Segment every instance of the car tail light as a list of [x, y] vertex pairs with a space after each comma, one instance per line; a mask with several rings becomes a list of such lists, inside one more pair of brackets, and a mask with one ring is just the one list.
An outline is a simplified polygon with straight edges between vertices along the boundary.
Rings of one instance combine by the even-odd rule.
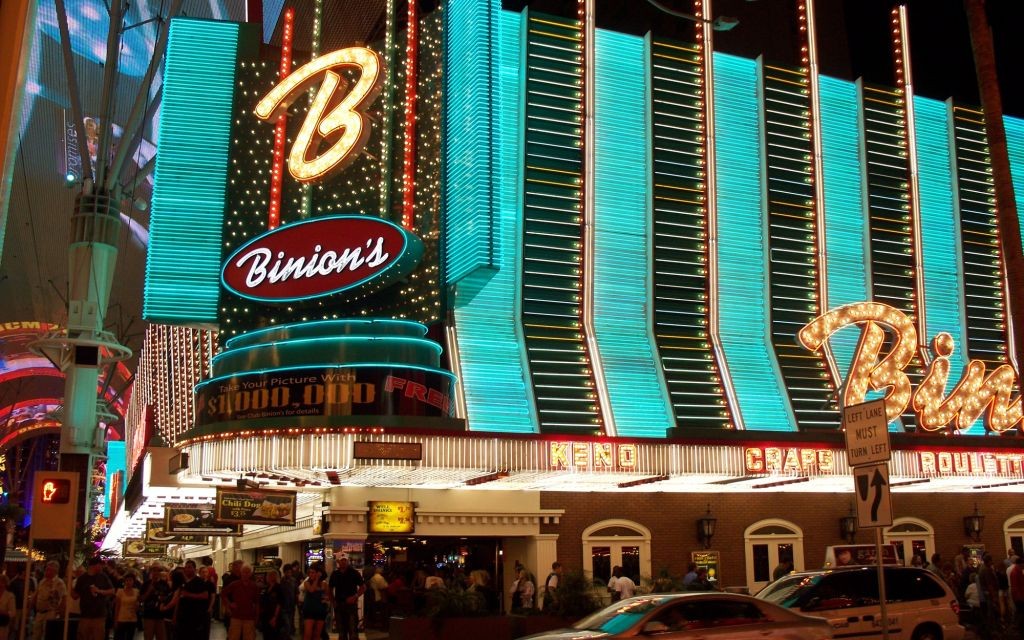
[[959, 615], [960, 610], [960, 606], [958, 600], [954, 599], [950, 601], [950, 606], [952, 610], [955, 615]]

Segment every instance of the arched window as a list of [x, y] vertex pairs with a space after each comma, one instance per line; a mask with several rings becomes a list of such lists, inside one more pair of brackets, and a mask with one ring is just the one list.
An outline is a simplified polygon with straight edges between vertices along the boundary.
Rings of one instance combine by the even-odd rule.
[[[1003, 527], [1007, 550], [1013, 548], [1018, 555], [1024, 552], [1024, 514], [1020, 514], [1012, 516], [1006, 520]], [[993, 557], [998, 557], [995, 553]]]
[[626, 574], [640, 585], [640, 577], [651, 578], [651, 534], [649, 529], [638, 523], [632, 521], [619, 519], [610, 519], [598, 522], [586, 528], [582, 533], [584, 571], [589, 571], [595, 581], [608, 582], [613, 566], [621, 566]]
[[884, 531], [883, 536], [885, 543], [892, 543], [896, 545], [897, 553], [904, 566], [910, 566], [913, 555], [920, 555], [928, 562], [935, 551], [934, 532], [933, 526], [922, 520], [908, 517], [894, 518], [893, 525]]
[[755, 593], [771, 581], [775, 570], [783, 561], [792, 562], [792, 570], [804, 570], [803, 535], [802, 530], [796, 525], [790, 522], [778, 519], [767, 519], [752, 524], [745, 531], [746, 582], [750, 593]]

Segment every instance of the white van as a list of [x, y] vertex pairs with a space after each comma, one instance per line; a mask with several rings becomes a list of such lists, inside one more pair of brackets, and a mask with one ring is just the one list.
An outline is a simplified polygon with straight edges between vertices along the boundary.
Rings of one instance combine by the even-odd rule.
[[[803, 613], [828, 619], [834, 628], [835, 637], [882, 638], [882, 630], [877, 573], [877, 567], [851, 567], [792, 573], [766, 586], [756, 597]], [[966, 632], [958, 623], [959, 605], [953, 590], [933, 573], [917, 568], [884, 566], [889, 635], [894, 640], [961, 640]]]

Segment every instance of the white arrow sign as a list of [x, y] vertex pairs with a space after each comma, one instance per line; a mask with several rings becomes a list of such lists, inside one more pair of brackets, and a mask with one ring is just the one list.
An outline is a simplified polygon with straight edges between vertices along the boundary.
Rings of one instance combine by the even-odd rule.
[[889, 471], [887, 462], [878, 465], [859, 467], [853, 470], [859, 527], [864, 528], [886, 527], [892, 525], [892, 511], [889, 480]]

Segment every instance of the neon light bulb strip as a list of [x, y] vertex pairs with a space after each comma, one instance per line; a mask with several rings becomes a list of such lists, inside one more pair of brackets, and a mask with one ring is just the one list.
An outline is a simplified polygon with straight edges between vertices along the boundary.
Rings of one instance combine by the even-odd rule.
[[579, 0], [578, 6], [583, 24], [583, 110], [584, 114], [583, 187], [583, 257], [581, 265], [583, 295], [581, 308], [583, 329], [586, 339], [586, 347], [606, 434], [610, 436], [617, 435], [614, 418], [594, 323], [594, 275], [595, 172], [595, 143], [594, 120], [596, 84], [595, 79], [595, 0]]
[[[280, 224], [280, 215], [285, 151], [287, 115], [283, 111], [276, 122], [274, 136], [274, 144], [271, 169], [271, 187], [270, 191], [268, 229], [277, 228]], [[291, 71], [292, 47], [294, 21], [294, 13], [293, 9], [287, 9], [284, 14], [281, 56], [278, 76], [282, 81]]]
[[[323, 0], [315, 0], [311, 39], [311, 59], [317, 58], [320, 54], [322, 27]], [[310, 216], [312, 208], [312, 188], [311, 184], [307, 182], [303, 182], [301, 186], [301, 195], [300, 216], [303, 220]], [[308, 93], [309, 104], [312, 105], [315, 99], [316, 91], [311, 87]]]
[[[704, 97], [705, 162], [706, 170], [706, 195], [708, 226], [708, 310], [709, 333], [712, 343], [716, 365], [727, 400], [727, 407], [736, 429], [743, 429], [744, 425], [733, 381], [727, 366], [723, 366], [726, 360], [720, 334], [718, 282], [718, 201], [717, 197], [716, 136], [715, 103], [712, 91], [714, 86], [713, 32], [711, 22], [702, 18], [698, 32], [699, 43], [702, 54]], [[711, 11], [711, 0], [695, 0], [695, 15], [700, 18]]]
[[417, 0], [408, 0], [405, 78], [405, 97], [403, 156], [403, 189], [402, 226], [412, 231], [415, 214], [415, 200], [416, 104], [416, 99], [418, 40], [418, 19]]
[[[916, 124], [915, 120], [912, 75], [910, 59], [907, 9], [906, 4], [893, 8], [893, 15], [898, 29], [894, 29], [894, 47], [897, 70], [896, 76], [898, 88], [902, 89], [908, 159], [909, 163], [910, 225], [913, 242], [913, 255], [915, 268], [914, 281], [914, 293], [917, 304], [916, 317], [918, 334], [923, 337], [928, 335], [923, 261], [922, 252], [919, 169], [917, 158]], [[923, 340], [918, 353], [926, 365], [931, 362], [931, 354], [927, 348], [927, 340]]]
[[395, 43], [395, 0], [386, 0], [385, 14], [384, 65], [384, 98], [381, 105], [381, 139], [380, 162], [381, 176], [379, 189], [380, 193], [380, 217], [389, 218], [391, 210], [392, 170], [393, 139], [392, 134], [395, 91], [395, 55], [394, 51]]
[[[818, 291], [817, 312], [829, 309], [827, 243], [827, 229], [825, 214], [824, 171], [823, 167], [820, 84], [818, 72], [818, 60], [814, 0], [805, 0], [798, 7], [804, 14], [806, 28], [801, 31], [807, 39], [802, 52], [802, 62], [810, 84], [811, 112], [810, 117], [813, 152], [812, 175], [814, 190], [814, 211], [816, 234], [817, 277]], [[826, 343], [823, 352], [833, 389], [838, 387], [841, 376], [834, 352], [830, 343]]]

